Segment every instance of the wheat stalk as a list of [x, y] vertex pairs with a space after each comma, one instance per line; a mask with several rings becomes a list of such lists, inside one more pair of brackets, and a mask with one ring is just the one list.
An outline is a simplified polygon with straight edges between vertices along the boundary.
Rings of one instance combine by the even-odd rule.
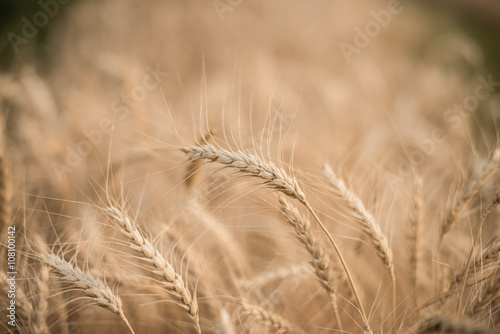
[[159, 251], [148, 238], [144, 237], [143, 235], [131, 218], [125, 212], [111, 205], [104, 210], [113, 223], [117, 225], [124, 236], [131, 242], [130, 247], [136, 251], [142, 254], [144, 259], [152, 266], [151, 272], [158, 276], [162, 277], [161, 283], [176, 300], [176, 304], [186, 311], [193, 321], [196, 331], [201, 334], [199, 322], [199, 311], [196, 299], [192, 297], [188, 288], [181, 275], [176, 272], [174, 268]]
[[93, 300], [97, 305], [110, 311], [115, 314], [119, 315], [126, 325], [132, 334], [135, 334], [130, 324], [123, 311], [122, 304], [120, 297], [114, 294], [107, 284], [98, 278], [87, 272], [82, 271], [79, 267], [70, 263], [54, 254], [51, 253], [47, 255], [38, 254], [38, 257], [54, 270], [59, 275], [61, 280], [71, 283], [74, 288], [82, 291], [85, 295]]
[[29, 318], [29, 326], [32, 333], [41, 334], [49, 334], [50, 332], [48, 327], [46, 321], [48, 310], [48, 300], [49, 294], [48, 287], [50, 272], [49, 268], [46, 265], [42, 265], [34, 282], [35, 287], [34, 291], [36, 292], [33, 298]]
[[355, 297], [359, 311], [364, 323], [364, 332], [371, 332], [367, 316], [353, 280], [347, 265], [342, 255], [338, 246], [328, 230], [306, 199], [305, 195], [299, 186], [295, 178], [288, 176], [286, 172], [279, 168], [275, 164], [268, 162], [264, 162], [257, 156], [249, 153], [239, 152], [216, 148], [212, 145], [197, 145], [193, 146], [180, 148], [182, 152], [186, 153], [191, 161], [199, 159], [207, 159], [212, 162], [220, 163], [228, 168], [234, 168], [245, 175], [250, 176], [257, 177], [264, 181], [264, 185], [276, 191], [283, 193], [288, 196], [297, 200], [304, 205], [311, 214], [326, 235], [333, 247], [339, 259], [348, 279], [350, 287]]
[[410, 253], [410, 268], [411, 272], [410, 275], [412, 282], [413, 288], [415, 292], [415, 300], [418, 304], [417, 295], [418, 297], [418, 272], [419, 242], [419, 238], [420, 216], [422, 207], [421, 184], [421, 179], [418, 177], [415, 181], [415, 189], [409, 222], [408, 235], [408, 242]]
[[320, 283], [325, 289], [330, 297], [339, 329], [342, 330], [342, 324], [339, 312], [335, 279], [335, 275], [333, 271], [330, 267], [330, 262], [326, 255], [324, 254], [322, 246], [316, 240], [311, 229], [309, 220], [300, 214], [296, 208], [292, 206], [284, 199], [280, 197], [280, 211], [284, 214], [288, 221], [295, 229], [295, 231], [299, 240], [305, 247], [312, 258], [311, 264]]
[[218, 241], [218, 246], [223, 249], [228, 258], [228, 261], [231, 265], [232, 269], [238, 274], [242, 273], [246, 263], [246, 257], [240, 245], [229, 230], [210, 212], [206, 208], [199, 200], [195, 199], [186, 207], [189, 214], [198, 222], [206, 226], [211, 237]]

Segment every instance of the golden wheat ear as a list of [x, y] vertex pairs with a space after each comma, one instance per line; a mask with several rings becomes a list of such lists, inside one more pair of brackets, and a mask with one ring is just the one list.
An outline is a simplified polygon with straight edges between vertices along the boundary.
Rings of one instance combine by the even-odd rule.
[[386, 237], [383, 233], [380, 227], [376, 222], [374, 216], [366, 208], [362, 200], [349, 189], [343, 180], [334, 172], [330, 166], [324, 165], [323, 173], [336, 193], [345, 200], [352, 216], [358, 220], [363, 230], [368, 236], [379, 257], [388, 271], [392, 281], [393, 295], [392, 301], [393, 307], [392, 315], [393, 319], [393, 328], [395, 331], [396, 325], [396, 291], [396, 279], [393, 258], [393, 254]]
[[162, 287], [164, 287], [175, 300], [176, 304], [186, 311], [191, 319], [197, 332], [201, 333], [199, 322], [199, 311], [196, 297], [192, 297], [190, 290], [181, 275], [176, 271], [172, 265], [161, 253], [157, 248], [141, 231], [133, 220], [128, 215], [125, 211], [114, 206], [110, 206], [104, 209], [108, 217], [111, 221], [129, 241], [129, 246], [135, 251], [141, 254], [142, 259], [146, 261], [149, 265], [149, 271], [157, 277], [161, 278], [160, 282]]
[[47, 254], [39, 254], [38, 258], [51, 268], [58, 275], [60, 280], [70, 283], [74, 288], [83, 292], [85, 296], [97, 305], [119, 316], [124, 322], [132, 334], [134, 334], [134, 331], [124, 313], [121, 300], [119, 296], [113, 293], [106, 283], [98, 278], [94, 277], [91, 273], [83, 271], [77, 266], [70, 263], [58, 256], [52, 253]]
[[307, 200], [305, 195], [295, 178], [289, 176], [283, 169], [279, 168], [272, 162], [264, 162], [259, 156], [245, 152], [220, 149], [215, 148], [213, 145], [198, 145], [194, 146], [179, 148], [182, 152], [186, 153], [191, 161], [201, 159], [206, 159], [210, 162], [222, 164], [223, 166], [237, 170], [244, 175], [257, 178], [261, 180], [265, 186], [275, 191], [280, 192], [292, 198], [297, 200], [309, 211], [325, 234], [333, 247], [340, 261], [349, 283], [349, 285], [355, 297], [358, 310], [363, 320], [365, 332], [371, 333], [369, 322], [354, 281], [342, 254], [337, 244], [328, 230]]
[[336, 289], [335, 274], [330, 265], [330, 261], [324, 252], [323, 248], [315, 238], [308, 219], [299, 213], [297, 209], [289, 204], [284, 198], [279, 198], [280, 209], [289, 222], [294, 227], [298, 239], [305, 247], [312, 259], [310, 262], [320, 283], [325, 289], [331, 299], [333, 309], [339, 329], [342, 330], [342, 324], [338, 306], [338, 298]]

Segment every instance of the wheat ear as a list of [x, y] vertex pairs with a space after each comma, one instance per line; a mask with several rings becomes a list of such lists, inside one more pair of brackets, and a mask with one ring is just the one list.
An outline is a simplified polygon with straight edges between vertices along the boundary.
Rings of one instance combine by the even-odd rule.
[[[498, 192], [492, 201], [483, 213], [481, 221], [478, 232], [471, 247], [467, 258], [464, 272], [462, 288], [458, 305], [458, 311], [462, 301], [462, 297], [465, 290], [466, 280], [467, 282], [468, 268], [470, 267], [472, 259], [472, 255], [480, 238], [482, 234], [483, 225], [487, 216], [491, 209], [499, 205], [500, 203], [500, 198]], [[482, 254], [481, 259], [484, 255], [485, 258], [489, 256], [490, 252], [495, 250], [494, 246], [492, 250], [491, 248], [488, 252]]]
[[310, 213], [326, 235], [333, 247], [339, 259], [348, 279], [350, 287], [355, 297], [359, 311], [363, 320], [365, 333], [371, 332], [368, 320], [355, 285], [346, 263], [342, 255], [338, 246], [328, 230], [306, 199], [295, 178], [291, 178], [282, 170], [272, 163], [265, 163], [257, 156], [249, 153], [239, 152], [216, 148], [212, 145], [200, 145], [180, 148], [182, 152], [186, 153], [191, 161], [199, 159], [207, 159], [212, 162], [220, 163], [228, 168], [233, 168], [246, 175], [260, 178], [264, 181], [264, 185], [274, 190], [285, 194], [303, 204]]
[[361, 199], [354, 194], [329, 166], [325, 165], [324, 168], [324, 174], [337, 193], [346, 200], [351, 213], [360, 223], [364, 231], [369, 237], [380, 258], [389, 272], [392, 279], [395, 280], [394, 268], [392, 251], [389, 248], [387, 240], [373, 216], [366, 208]]
[[251, 304], [245, 301], [241, 301], [240, 305], [243, 312], [249, 314], [255, 318], [259, 320], [280, 334], [294, 333], [295, 331], [290, 323], [279, 315], [272, 313], [261, 307], [257, 305]]
[[29, 322], [29, 326], [32, 333], [37, 334], [49, 334], [50, 332], [48, 327], [46, 321], [48, 310], [48, 302], [49, 292], [48, 287], [50, 272], [49, 268], [45, 265], [42, 265], [34, 282], [35, 285], [34, 290], [36, 294], [33, 297], [30, 311]]
[[393, 260], [393, 255], [386, 238], [373, 216], [366, 208], [362, 200], [351, 191], [340, 177], [332, 170], [330, 166], [325, 165], [323, 171], [324, 175], [329, 181], [338, 195], [345, 199], [352, 215], [359, 221], [363, 230], [368, 236], [378, 255], [383, 262], [389, 273], [392, 280], [393, 290], [393, 327], [395, 330], [396, 316], [396, 279]]
[[484, 309], [494, 300], [498, 297], [500, 290], [500, 272], [498, 272], [498, 266], [497, 268], [497, 272], [494, 273], [491, 282], [484, 285], [476, 298], [474, 302], [468, 311], [469, 316], [473, 316], [475, 315]]
[[112, 206], [104, 210], [112, 222], [118, 226], [120, 231], [130, 242], [130, 247], [143, 255], [143, 259], [151, 265], [151, 272], [158, 276], [162, 277], [161, 283], [176, 300], [176, 304], [185, 310], [193, 321], [196, 332], [201, 333], [199, 322], [199, 311], [196, 299], [192, 297], [188, 288], [181, 275], [176, 272], [174, 268], [165, 258], [148, 238], [144, 237], [138, 227], [124, 211]]
[[106, 283], [87, 272], [82, 271], [79, 267], [70, 263], [54, 254], [49, 254], [47, 255], [39, 255], [39, 258], [49, 266], [59, 275], [61, 280], [66, 281], [72, 284], [74, 288], [81, 290], [85, 295], [93, 300], [97, 305], [110, 311], [115, 314], [119, 315], [126, 325], [132, 334], [135, 334], [130, 324], [123, 311], [122, 304], [120, 297], [113, 293]]
[[467, 279], [467, 276], [470, 271], [478, 267], [486, 265], [491, 262], [495, 262], [499, 260], [500, 252], [500, 241], [496, 241], [476, 256], [474, 260], [468, 261], [466, 260], [463, 268], [460, 273], [455, 276], [455, 280], [451, 283], [450, 289], [454, 288], [458, 284], [462, 282]]
[[[443, 223], [440, 228], [437, 246], [436, 257], [436, 294], [440, 288], [440, 279], [441, 273], [439, 269], [440, 257], [442, 242], [444, 238], [465, 208], [479, 192], [490, 176], [496, 172], [500, 166], [500, 149], [496, 149], [493, 154], [492, 158], [490, 160], [481, 170], [467, 185], [459, 195], [455, 203], [449, 211]], [[469, 253], [469, 261], [471, 255]]]
[[490, 176], [500, 169], [500, 149], [496, 149], [491, 159], [482, 169], [479, 174], [474, 177], [466, 186], [447, 215], [447, 218], [441, 226], [438, 242], [438, 252], [439, 252], [443, 238], [449, 231], [461, 213], [467, 206], [484, 185]]
[[330, 296], [333, 308], [339, 329], [342, 330], [342, 324], [339, 312], [337, 294], [336, 290], [335, 275], [332, 269], [329, 265], [329, 260], [323, 251], [323, 248], [315, 238], [311, 229], [310, 223], [308, 219], [299, 213], [297, 209], [289, 204], [285, 199], [280, 198], [280, 211], [284, 214], [288, 221], [295, 229], [296, 234], [299, 240], [305, 247], [312, 258], [311, 264], [319, 281]]

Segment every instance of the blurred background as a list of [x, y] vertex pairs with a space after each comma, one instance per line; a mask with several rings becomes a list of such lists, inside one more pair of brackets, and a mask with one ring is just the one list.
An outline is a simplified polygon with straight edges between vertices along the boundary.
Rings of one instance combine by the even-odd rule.
[[[115, 129], [118, 137], [123, 124], [154, 137], [173, 131], [172, 119], [178, 125], [182, 139], [198, 138], [203, 121], [220, 130], [223, 124], [230, 129], [235, 123], [222, 114], [245, 115], [245, 122], [253, 119], [255, 129], [262, 129], [269, 114], [292, 130], [306, 147], [317, 143], [322, 156], [331, 157], [348, 154], [356, 158], [352, 148], [366, 146], [366, 150], [355, 152], [379, 158], [382, 150], [384, 158], [397, 162], [397, 155], [389, 152], [384, 143], [398, 137], [398, 142], [391, 150], [411, 152], [415, 139], [427, 138], [434, 129], [453, 125], [446, 113], [475, 90], [479, 76], [498, 78], [500, 73], [500, 44], [497, 39], [500, 28], [500, 5], [492, 0], [470, 1], [363, 1], [355, 4], [343, 1], [294, 2], [278, 1], [216, 0], [200, 3], [196, 1], [84, 1], [72, 0], [2, 1], [0, 5], [0, 55], [1, 81], [0, 104], [9, 132], [7, 142], [31, 146], [28, 151], [43, 156], [41, 165], [52, 171], [54, 162], [67, 166], [68, 142], [77, 145], [105, 120], [120, 117]], [[480, 140], [479, 150], [485, 150], [495, 140], [499, 100], [496, 91], [488, 99], [479, 103], [470, 120], [461, 123], [466, 131], [444, 131], [456, 142], [470, 146], [471, 136]], [[83, 166], [107, 150], [100, 145], [92, 145], [92, 153], [85, 157]], [[144, 87], [148, 77], [159, 81], [160, 85]], [[167, 105], [174, 119], [165, 116]], [[132, 140], [128, 129], [123, 140]], [[79, 169], [85, 176], [86, 170], [71, 167], [71, 173]], [[326, 140], [333, 143], [327, 147], [320, 144]], [[211, 118], [200, 116], [200, 110]], [[380, 151], [368, 143], [376, 143]]]

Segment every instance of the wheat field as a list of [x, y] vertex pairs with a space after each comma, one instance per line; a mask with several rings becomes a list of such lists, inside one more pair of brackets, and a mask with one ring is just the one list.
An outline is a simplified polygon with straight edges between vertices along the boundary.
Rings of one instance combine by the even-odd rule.
[[429, 5], [408, 1], [247, 1], [243, 0], [187, 1], [76, 1], [48, 0], [35, 3], [33, 9], [5, 31], [0, 82], [0, 278], [0, 333], [219, 333], [500, 333], [500, 186], [500, 77], [492, 55], [453, 17]]

